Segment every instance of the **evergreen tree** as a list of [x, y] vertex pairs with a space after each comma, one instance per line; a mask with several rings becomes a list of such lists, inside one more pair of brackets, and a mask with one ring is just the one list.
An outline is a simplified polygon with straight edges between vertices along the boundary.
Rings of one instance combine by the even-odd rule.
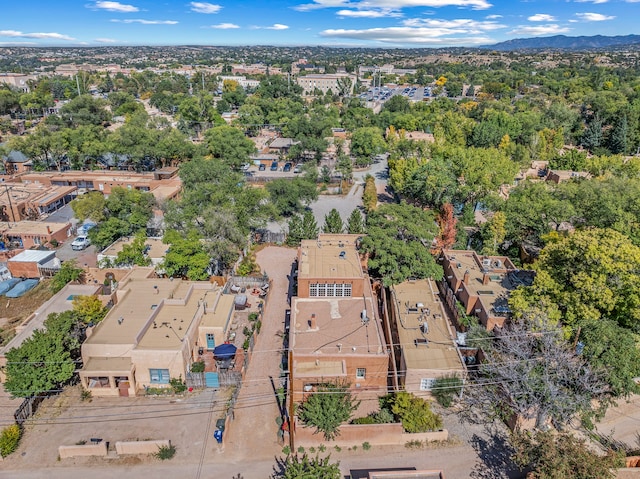
[[302, 220], [302, 227], [304, 236], [303, 239], [313, 239], [317, 238], [319, 231], [317, 224], [312, 212], [310, 210], [306, 210], [303, 215]]
[[334, 207], [325, 217], [325, 223], [323, 227], [323, 232], [331, 234], [339, 234], [343, 232], [344, 226], [340, 215], [338, 211]]
[[348, 219], [347, 226], [347, 232], [350, 234], [364, 234], [365, 230], [363, 218], [361, 212], [357, 208], [353, 210]]

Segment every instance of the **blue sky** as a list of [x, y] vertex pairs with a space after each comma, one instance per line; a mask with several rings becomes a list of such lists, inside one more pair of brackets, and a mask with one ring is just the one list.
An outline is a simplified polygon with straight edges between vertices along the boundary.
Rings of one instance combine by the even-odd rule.
[[485, 45], [514, 38], [556, 35], [621, 35], [640, 32], [636, 22], [640, 14], [640, 0], [288, 0], [226, 0], [207, 2], [196, 2], [165, 0], [82, 1], [68, 0], [24, 0], [3, 2], [0, 19], [0, 46], [21, 45], [29, 46], [128, 45], [181, 45], [186, 44], [209, 45], [306, 45], [396, 47], [428, 47]]

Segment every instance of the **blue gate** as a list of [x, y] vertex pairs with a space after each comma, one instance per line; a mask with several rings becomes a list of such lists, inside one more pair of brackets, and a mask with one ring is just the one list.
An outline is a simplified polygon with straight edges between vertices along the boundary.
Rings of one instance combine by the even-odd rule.
[[205, 375], [205, 384], [207, 388], [219, 388], [219, 385], [220, 386], [218, 373], [210, 372], [206, 372]]

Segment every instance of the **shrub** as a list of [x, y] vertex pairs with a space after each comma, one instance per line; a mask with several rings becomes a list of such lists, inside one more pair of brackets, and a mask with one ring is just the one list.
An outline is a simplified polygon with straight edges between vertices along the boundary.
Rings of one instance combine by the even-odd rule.
[[169, 446], [159, 446], [159, 451], [153, 454], [157, 459], [163, 460], [167, 460], [172, 459], [175, 455], [176, 451], [176, 447], [174, 445], [170, 444]]
[[92, 398], [92, 394], [91, 391], [84, 389], [81, 392], [81, 401], [86, 401], [91, 402]]
[[371, 445], [370, 443], [365, 441], [362, 445], [363, 450], [369, 450], [371, 449]]
[[257, 320], [259, 316], [260, 315], [256, 312], [251, 312], [248, 316], [248, 320], [252, 322]]
[[13, 424], [3, 429], [0, 435], [0, 454], [3, 458], [7, 456], [14, 452], [18, 447], [22, 432], [20, 426]]
[[413, 433], [426, 432], [440, 429], [442, 425], [442, 418], [437, 414], [431, 411], [429, 402], [410, 393], [402, 391], [397, 393], [386, 396], [380, 399], [381, 404], [386, 408], [390, 408], [395, 417], [401, 421], [406, 432]]
[[373, 416], [369, 415], [369, 416], [362, 417], [353, 419], [352, 424], [376, 424], [376, 422]]
[[204, 361], [197, 361], [191, 364], [191, 372], [196, 373], [200, 373], [204, 372], [205, 368], [205, 364]]
[[297, 450], [298, 453], [303, 454], [305, 452], [305, 448], [303, 446], [299, 446]]
[[282, 453], [285, 455], [289, 455], [291, 452], [290, 446], [284, 446], [282, 450]]
[[181, 376], [180, 378], [171, 378], [169, 382], [172, 389], [174, 393], [178, 394], [183, 392], [187, 390], [187, 388], [186, 383], [182, 380]]
[[463, 384], [462, 380], [456, 376], [446, 376], [435, 380], [432, 389], [432, 393], [438, 403], [446, 408], [450, 407], [453, 402], [455, 397], [459, 395]]

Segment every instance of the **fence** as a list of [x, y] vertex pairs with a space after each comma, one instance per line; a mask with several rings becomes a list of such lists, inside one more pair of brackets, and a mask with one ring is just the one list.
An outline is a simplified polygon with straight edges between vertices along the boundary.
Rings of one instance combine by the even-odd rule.
[[38, 406], [45, 398], [45, 396], [30, 396], [32, 397], [25, 398], [21, 404], [14, 413], [14, 417], [17, 424], [21, 426], [24, 422], [36, 412]]
[[255, 230], [252, 235], [252, 242], [257, 244], [272, 243], [284, 243], [287, 235], [283, 232], [275, 232], [268, 230]]

